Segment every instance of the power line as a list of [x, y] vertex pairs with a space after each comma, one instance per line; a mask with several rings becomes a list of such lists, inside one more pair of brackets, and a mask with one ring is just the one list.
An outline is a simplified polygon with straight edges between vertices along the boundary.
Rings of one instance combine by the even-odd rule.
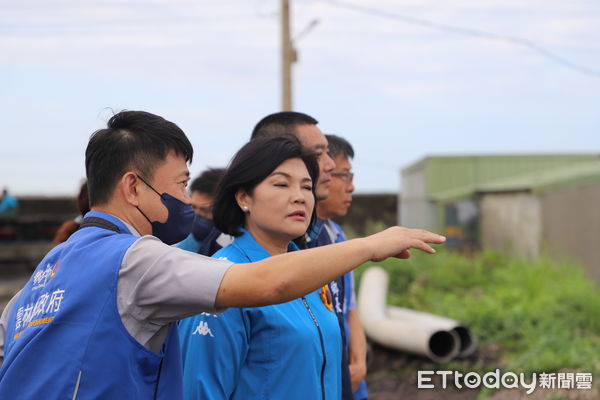
[[527, 39], [512, 36], [496, 34], [477, 29], [467, 28], [439, 23], [419, 18], [399, 14], [335, 0], [319, 0], [333, 6], [350, 10], [374, 16], [396, 20], [415, 25], [423, 26], [428, 28], [460, 35], [481, 38], [491, 40], [500, 41], [527, 48], [558, 64], [576, 71], [596, 78], [600, 78], [600, 71], [583, 66], [573, 62], [546, 49], [532, 41]]

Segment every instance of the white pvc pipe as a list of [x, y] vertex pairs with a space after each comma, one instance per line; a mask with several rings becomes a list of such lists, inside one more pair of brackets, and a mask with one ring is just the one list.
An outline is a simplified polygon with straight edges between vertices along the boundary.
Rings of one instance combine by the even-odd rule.
[[364, 272], [361, 279], [358, 301], [358, 308], [361, 320], [366, 333], [373, 341], [385, 346], [409, 352], [426, 356], [435, 362], [447, 362], [458, 354], [460, 347], [459, 338], [456, 332], [430, 324], [407, 322], [397, 319], [391, 319], [387, 313], [387, 292], [389, 280], [387, 273], [381, 267], [371, 267]]
[[476, 340], [469, 328], [463, 325], [458, 321], [448, 318], [432, 314], [401, 307], [388, 306], [386, 310], [388, 317], [400, 321], [421, 325], [428, 325], [447, 330], [456, 334], [459, 340], [460, 345], [458, 357], [464, 357], [471, 355], [476, 350]]

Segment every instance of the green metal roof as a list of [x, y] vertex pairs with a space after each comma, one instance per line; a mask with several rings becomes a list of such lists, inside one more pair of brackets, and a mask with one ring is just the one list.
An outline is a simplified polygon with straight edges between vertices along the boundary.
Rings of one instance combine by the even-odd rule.
[[[499, 155], [477, 156], [440, 156], [428, 157], [402, 170], [403, 174], [409, 174], [421, 170], [425, 175], [427, 196], [434, 200], [451, 197], [464, 197], [463, 193], [472, 193], [486, 187], [492, 188], [495, 184], [501, 191], [504, 186], [527, 188], [513, 190], [524, 190], [531, 189], [539, 181], [538, 174], [549, 176], [548, 180], [552, 180], [554, 176], [561, 176], [562, 171], [576, 171], [578, 165], [600, 162], [600, 154], [555, 154], [553, 155]], [[577, 172], [573, 172], [569, 179], [577, 179]]]
[[472, 184], [446, 190], [435, 193], [432, 199], [443, 202], [455, 200], [462, 198], [469, 197], [476, 193], [527, 191], [538, 193], [557, 188], [578, 185], [582, 185], [600, 181], [600, 160], [564, 166], [545, 170], [538, 170], [479, 184]]

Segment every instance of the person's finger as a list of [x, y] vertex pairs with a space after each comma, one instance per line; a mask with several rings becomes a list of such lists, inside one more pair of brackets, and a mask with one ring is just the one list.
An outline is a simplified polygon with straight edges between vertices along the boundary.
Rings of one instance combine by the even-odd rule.
[[412, 248], [421, 250], [428, 253], [432, 254], [436, 253], [436, 250], [423, 241], [421, 240], [413, 240], [408, 248]]
[[420, 230], [416, 230], [416, 234], [415, 236], [425, 242], [439, 244], [443, 243], [446, 241], [446, 237], [438, 234], [433, 233], [428, 231], [422, 230], [418, 229]]
[[411, 252], [410, 254], [410, 250], [406, 249], [407, 250], [404, 250], [399, 254], [395, 257], [402, 259], [406, 259], [410, 258]]

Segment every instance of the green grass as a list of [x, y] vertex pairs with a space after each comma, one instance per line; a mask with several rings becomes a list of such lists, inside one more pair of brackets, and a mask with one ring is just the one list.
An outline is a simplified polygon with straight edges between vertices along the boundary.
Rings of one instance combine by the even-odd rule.
[[[582, 268], [565, 264], [556, 264], [544, 258], [535, 263], [510, 260], [497, 252], [484, 252], [470, 256], [465, 256], [443, 249], [433, 256], [414, 251], [410, 260], [389, 259], [378, 264], [390, 272], [389, 304], [411, 308], [458, 319], [471, 328], [479, 342], [478, 361], [454, 361], [444, 366], [445, 369], [484, 371], [500, 368], [506, 371], [521, 372], [551, 372], [561, 369], [575, 369], [599, 375], [600, 347], [600, 291], [598, 286], [585, 276]], [[374, 263], [368, 263], [357, 269], [357, 282], [362, 271]]]

